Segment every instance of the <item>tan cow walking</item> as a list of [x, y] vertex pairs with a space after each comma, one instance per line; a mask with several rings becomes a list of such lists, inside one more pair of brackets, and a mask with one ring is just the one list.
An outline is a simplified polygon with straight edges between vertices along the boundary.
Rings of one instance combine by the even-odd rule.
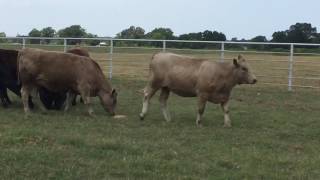
[[160, 99], [161, 106], [164, 117], [167, 121], [171, 120], [167, 107], [167, 100], [171, 91], [172, 92], [183, 97], [198, 97], [198, 112], [196, 120], [196, 125], [201, 125], [201, 120], [207, 101], [217, 104], [220, 104], [224, 112], [224, 127], [231, 127], [231, 121], [229, 117], [229, 112], [228, 103], [231, 91], [236, 84], [255, 84], [257, 81], [255, 76], [251, 71], [249, 66], [245, 59], [239, 54], [238, 59], [234, 59], [233, 63], [215, 62], [203, 59], [198, 59], [179, 55], [170, 53], [158, 53], [153, 56], [150, 65], [150, 72], [148, 85], [145, 87], [144, 92], [143, 107], [140, 116], [141, 120], [143, 120], [148, 110], [149, 101], [152, 97], [159, 89], [161, 90]]
[[74, 94], [80, 94], [88, 108], [89, 115], [93, 115], [93, 110], [91, 106], [91, 101], [90, 97], [98, 96], [105, 110], [110, 112], [113, 116], [116, 104], [117, 94], [115, 90], [111, 86], [106, 79], [102, 71], [97, 63], [88, 57], [80, 56], [68, 53], [55, 52], [36, 49], [27, 48], [20, 51], [18, 57], [18, 65], [19, 77], [22, 84], [21, 93], [25, 111], [27, 114], [30, 110], [28, 104], [28, 98], [32, 90], [39, 87], [43, 87], [53, 92], [66, 92], [70, 91]]

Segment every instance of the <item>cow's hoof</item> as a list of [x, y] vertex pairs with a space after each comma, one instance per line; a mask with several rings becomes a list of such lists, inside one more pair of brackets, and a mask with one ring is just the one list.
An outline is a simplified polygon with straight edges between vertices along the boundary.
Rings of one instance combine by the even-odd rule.
[[196, 121], [196, 123], [197, 127], [201, 127], [199, 128], [203, 127], [202, 123], [200, 121]]
[[230, 124], [224, 124], [224, 126], [222, 127], [227, 128], [231, 128], [233, 126]]
[[141, 121], [144, 120], [144, 117], [141, 113], [139, 116]]

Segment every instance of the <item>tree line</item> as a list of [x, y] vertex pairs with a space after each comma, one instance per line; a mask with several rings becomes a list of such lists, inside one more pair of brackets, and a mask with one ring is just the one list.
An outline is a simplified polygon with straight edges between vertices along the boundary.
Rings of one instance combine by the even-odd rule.
[[[201, 32], [196, 32], [184, 34], [176, 36], [170, 28], [156, 28], [149, 32], [147, 32], [141, 27], [130, 26], [129, 28], [123, 30], [116, 35], [116, 38], [123, 39], [148, 39], [171, 40], [185, 40], [208, 41], [226, 41], [226, 35], [221, 32], [208, 30]], [[272, 34], [272, 39], [268, 40], [265, 36], [261, 35], [248, 39], [243, 39], [239, 40], [235, 37], [231, 39], [231, 41], [250, 42], [269, 42], [292, 43], [320, 43], [320, 33], [318, 33], [316, 27], [314, 27], [309, 23], [297, 23], [290, 26], [287, 30], [277, 31]], [[40, 30], [34, 28], [25, 36], [34, 37], [62, 37], [85, 38], [91, 38], [98, 37], [97, 35], [87, 32], [86, 29], [78, 25], [74, 25], [58, 30], [56, 30], [51, 27], [46, 27]], [[214, 48], [219, 45], [208, 43], [185, 43], [181, 42], [179, 43], [168, 43], [167, 47], [184, 48], [193, 48], [197, 49], [204, 48]], [[162, 42], [132, 42], [123, 41], [115, 43], [120, 46], [147, 46], [162, 47]], [[83, 43], [94, 46], [99, 44], [101, 41], [93, 40], [69, 40], [67, 43], [73, 45]], [[40, 44], [38, 43], [49, 44], [53, 41], [47, 40], [33, 39], [28, 43], [35, 44]], [[259, 49], [266, 49], [271, 47], [264, 45], [252, 45], [248, 48]], [[4, 37], [7, 35], [3, 32], [0, 32], [0, 37]], [[55, 43], [61, 44], [63, 41], [55, 41]], [[16, 35], [19, 37], [23, 37], [23, 35]], [[230, 45], [236, 48], [237, 45]], [[5, 40], [1, 40], [3, 43]]]

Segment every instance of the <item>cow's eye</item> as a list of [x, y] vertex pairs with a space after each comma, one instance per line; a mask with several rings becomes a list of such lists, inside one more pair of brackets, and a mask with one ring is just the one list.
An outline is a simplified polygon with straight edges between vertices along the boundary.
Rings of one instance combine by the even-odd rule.
[[248, 72], [248, 69], [244, 67], [242, 67], [242, 70], [246, 72]]

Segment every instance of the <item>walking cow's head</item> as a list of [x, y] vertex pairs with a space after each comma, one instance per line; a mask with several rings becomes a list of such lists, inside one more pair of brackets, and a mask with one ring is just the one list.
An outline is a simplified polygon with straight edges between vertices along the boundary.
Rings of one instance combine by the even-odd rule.
[[233, 63], [235, 67], [235, 74], [237, 82], [237, 84], [253, 84], [257, 83], [257, 81], [256, 77], [253, 73], [251, 69], [251, 68], [248, 63], [241, 54], [240, 56], [239, 54], [238, 59], [233, 59]]

